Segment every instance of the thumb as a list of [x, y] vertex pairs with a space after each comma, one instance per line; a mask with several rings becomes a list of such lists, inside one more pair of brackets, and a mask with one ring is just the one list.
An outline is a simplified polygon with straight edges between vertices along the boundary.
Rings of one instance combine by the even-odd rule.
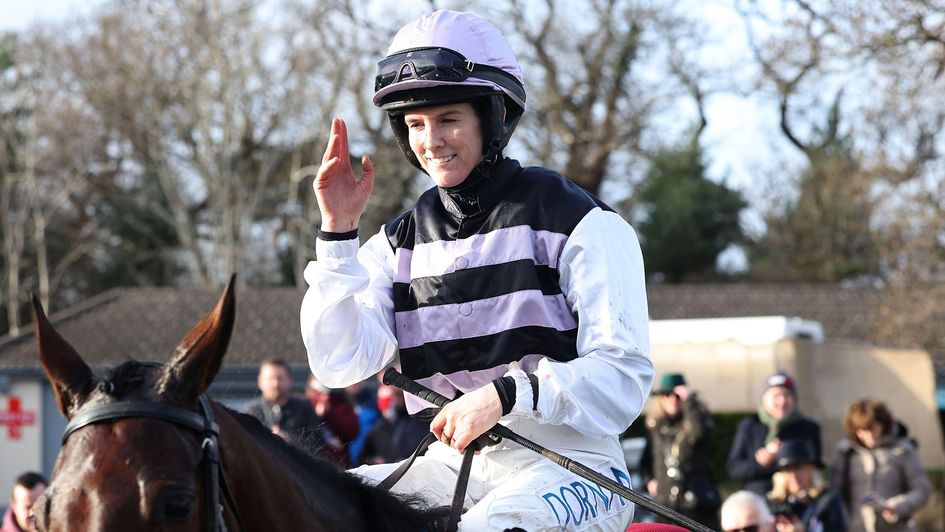
[[444, 427], [447, 419], [440, 410], [431, 422], [430, 427], [430, 431], [437, 435], [439, 437]]
[[370, 194], [373, 190], [376, 173], [376, 169], [374, 164], [366, 153], [362, 158], [362, 170], [360, 183]]

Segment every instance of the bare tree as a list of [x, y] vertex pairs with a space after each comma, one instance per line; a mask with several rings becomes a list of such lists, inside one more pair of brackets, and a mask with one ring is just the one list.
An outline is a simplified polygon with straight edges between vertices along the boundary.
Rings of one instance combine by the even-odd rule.
[[612, 172], [609, 165], [615, 152], [639, 153], [641, 135], [659, 99], [665, 92], [652, 89], [635, 71], [643, 62], [640, 55], [648, 46], [648, 25], [656, 16], [658, 9], [647, 9], [620, 0], [597, 0], [566, 4], [552, 0], [547, 0], [540, 5], [510, 0], [501, 19], [512, 25], [512, 34], [521, 40], [523, 45], [517, 49], [520, 61], [525, 65], [530, 111], [526, 116], [520, 138], [530, 155], [542, 164], [559, 168], [563, 174], [591, 192], [598, 192], [602, 183]]
[[[903, 0], [839, 1], [797, 0], [780, 4], [784, 9], [766, 13], [756, 2], [740, 4], [749, 23], [765, 27], [765, 37], [756, 49], [764, 78], [778, 88], [783, 135], [813, 162], [827, 162], [827, 143], [803, 141], [803, 130], [815, 131], [806, 115], [827, 115], [826, 109], [833, 107], [832, 118], [820, 139], [843, 138], [857, 164], [846, 168], [834, 168], [849, 186], [837, 189], [838, 195], [847, 197], [845, 205], [855, 203], [867, 209], [868, 219], [857, 223], [868, 224], [877, 248], [877, 265], [874, 279], [887, 288], [874, 332], [880, 341], [924, 346], [939, 354], [945, 353], [945, 339], [934, 330], [943, 311], [940, 294], [945, 275], [941, 265], [945, 250], [941, 230], [945, 217], [941, 199], [945, 190], [942, 131], [945, 119], [945, 21], [941, 16], [945, 6], [940, 0]], [[836, 217], [834, 204], [825, 204], [824, 214]], [[848, 227], [841, 227], [846, 233], [837, 235], [853, 243]]]
[[101, 170], [102, 150], [95, 134], [98, 130], [94, 117], [84, 113], [60, 91], [55, 79], [49, 75], [47, 37], [37, 33], [18, 46], [3, 78], [8, 85], [4, 93], [6, 112], [0, 113], [0, 138], [5, 148], [0, 155], [0, 203], [2, 207], [0, 218], [4, 243], [3, 257], [7, 324], [12, 335], [18, 332], [19, 312], [26, 301], [28, 291], [34, 292], [47, 307], [69, 268], [92, 251], [91, 238], [95, 231], [95, 217], [86, 216], [81, 207], [89, 176], [94, 169]]
[[[344, 72], [336, 68], [338, 47], [323, 47], [310, 37], [321, 35], [329, 23], [317, 17], [311, 20], [324, 26], [304, 27], [279, 10], [267, 20], [252, 1], [184, 0], [176, 2], [118, 2], [98, 14], [86, 29], [62, 45], [63, 69], [68, 71], [83, 101], [100, 116], [113, 137], [113, 147], [126, 162], [127, 179], [158, 181], [166, 203], [155, 207], [175, 232], [190, 283], [202, 286], [219, 283], [232, 272], [244, 272], [244, 280], [256, 278], [271, 282], [275, 255], [268, 242], [276, 205], [286, 200], [291, 181], [287, 164], [294, 145], [302, 145], [316, 123], [329, 113]], [[323, 2], [320, 9], [331, 10], [331, 2]]]
[[31, 134], [35, 136], [35, 122], [32, 117], [34, 98], [30, 98], [23, 86], [22, 76], [15, 65], [13, 46], [15, 41], [8, 37], [4, 42], [6, 51], [5, 56], [10, 59], [10, 64], [2, 65], [3, 101], [4, 112], [0, 116], [0, 213], [0, 228], [3, 238], [3, 255], [4, 275], [3, 294], [8, 328], [11, 334], [19, 334], [19, 309], [21, 286], [21, 273], [27, 237], [27, 224], [29, 217], [28, 193], [23, 185], [35, 171], [35, 139], [30, 138]]

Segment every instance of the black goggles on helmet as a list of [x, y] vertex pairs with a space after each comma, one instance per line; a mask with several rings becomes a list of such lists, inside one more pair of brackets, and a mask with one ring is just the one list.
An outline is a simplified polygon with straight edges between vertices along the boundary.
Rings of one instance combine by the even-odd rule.
[[524, 89], [516, 77], [502, 69], [488, 65], [478, 64], [466, 59], [463, 55], [451, 49], [440, 47], [421, 47], [402, 51], [386, 57], [378, 62], [375, 83], [375, 92], [395, 83], [411, 80], [417, 80], [451, 82], [462, 82], [471, 76], [480, 79], [491, 81], [510, 91], [525, 102]]

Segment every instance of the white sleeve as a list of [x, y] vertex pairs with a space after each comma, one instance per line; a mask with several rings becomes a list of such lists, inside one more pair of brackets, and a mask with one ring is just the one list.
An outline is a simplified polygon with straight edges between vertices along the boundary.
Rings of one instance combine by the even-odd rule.
[[396, 338], [394, 334], [394, 316], [392, 296], [394, 256], [383, 228], [358, 249], [358, 239], [339, 241], [316, 240], [316, 254], [318, 259], [309, 263], [304, 272], [304, 277], [309, 287], [305, 293], [300, 312], [301, 331], [311, 371], [326, 386], [338, 388], [353, 384], [373, 375], [392, 362], [396, 353]]
[[[543, 358], [535, 372], [539, 381], [538, 408], [534, 415], [543, 423], [566, 424], [585, 434], [603, 436], [622, 433], [639, 415], [650, 392], [654, 371], [650, 353], [644, 271], [640, 245], [632, 227], [617, 214], [597, 208], [586, 215], [571, 234], [563, 249], [559, 262], [560, 285], [570, 307], [578, 316], [577, 346], [579, 358], [565, 363]], [[516, 407], [532, 398], [527, 386], [517, 386]]]

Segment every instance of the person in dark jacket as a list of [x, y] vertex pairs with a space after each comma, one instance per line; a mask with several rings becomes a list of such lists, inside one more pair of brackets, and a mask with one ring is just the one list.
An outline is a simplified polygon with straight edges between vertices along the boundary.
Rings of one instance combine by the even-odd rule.
[[819, 470], [823, 465], [809, 441], [801, 439], [785, 441], [780, 448], [776, 461], [777, 472], [773, 475], [773, 489], [768, 495], [768, 500], [776, 521], [776, 527], [779, 532], [838, 532], [846, 530], [847, 526], [844, 508], [838, 494], [826, 488]]
[[409, 416], [406, 407], [403, 391], [395, 387], [382, 384], [378, 389], [378, 409], [383, 413], [368, 434], [359, 456], [359, 463], [368, 464], [393, 463], [408, 458], [412, 454], [429, 431], [429, 421]]
[[316, 414], [312, 406], [305, 398], [293, 396], [291, 392], [292, 382], [288, 364], [281, 358], [271, 358], [261, 363], [257, 381], [261, 395], [247, 406], [246, 413], [254, 417], [275, 434], [294, 445], [316, 452], [326, 446], [318, 428], [322, 421]]
[[743, 481], [745, 489], [764, 496], [771, 490], [776, 458], [783, 442], [796, 439], [809, 441], [814, 448], [815, 456], [820, 457], [822, 452], [820, 427], [818, 423], [804, 416], [798, 407], [795, 382], [787, 373], [777, 372], [766, 379], [760, 405], [756, 413], [745, 417], [739, 422], [734, 440], [727, 459], [727, 471], [730, 478]]
[[655, 414], [647, 417], [647, 442], [641, 461], [641, 470], [649, 495], [659, 502], [676, 510], [713, 529], [719, 529], [718, 515], [721, 499], [716, 485], [707, 467], [709, 447], [714, 429], [714, 423], [706, 406], [688, 386], [683, 375], [678, 373], [670, 373], [662, 376], [659, 386], [652, 393], [656, 398], [657, 406]]

